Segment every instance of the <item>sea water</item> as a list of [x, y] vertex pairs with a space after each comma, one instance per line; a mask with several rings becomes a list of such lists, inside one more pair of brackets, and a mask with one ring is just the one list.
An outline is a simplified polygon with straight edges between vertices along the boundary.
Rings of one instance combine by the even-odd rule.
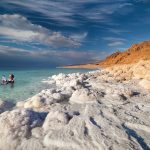
[[4, 69], [0, 70], [0, 77], [5, 74], [8, 79], [9, 74], [13, 73], [15, 76], [15, 82], [14, 84], [0, 85], [0, 99], [5, 100], [11, 101], [15, 102], [25, 100], [30, 97], [40, 92], [41, 90], [49, 88], [52, 88], [51, 85], [42, 82], [43, 79], [46, 79], [51, 76], [55, 74], [63, 73], [67, 74], [67, 73], [86, 72], [90, 70], [86, 69], [61, 69], [55, 68], [57, 69], [52, 68], [50, 69], [24, 69], [26, 70], [20, 69]]

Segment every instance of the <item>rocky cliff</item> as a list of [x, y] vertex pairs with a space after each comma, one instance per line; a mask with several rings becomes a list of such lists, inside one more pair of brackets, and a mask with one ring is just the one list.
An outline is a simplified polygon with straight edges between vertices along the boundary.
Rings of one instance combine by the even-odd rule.
[[132, 45], [129, 49], [123, 52], [116, 52], [109, 56], [104, 60], [98, 63], [101, 66], [110, 66], [118, 64], [129, 64], [136, 63], [141, 60], [149, 60], [150, 58], [150, 41], [143, 41], [145, 42], [140, 42], [142, 43]]
[[123, 52], [118, 51], [113, 53], [113, 54], [107, 57], [103, 60], [95, 63], [89, 64], [91, 63], [87, 64], [81, 65], [68, 66], [64, 68], [95, 68], [104, 67], [108, 67], [116, 65], [125, 64], [133, 64], [139, 62], [141, 60], [150, 60], [150, 39], [149, 41], [145, 41], [138, 44], [135, 44], [130, 47], [130, 48]]

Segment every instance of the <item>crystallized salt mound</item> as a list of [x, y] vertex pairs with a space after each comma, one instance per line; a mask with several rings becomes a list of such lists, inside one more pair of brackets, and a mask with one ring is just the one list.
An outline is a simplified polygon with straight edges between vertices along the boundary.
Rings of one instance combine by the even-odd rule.
[[48, 130], [52, 129], [54, 130], [59, 129], [65, 125], [69, 122], [69, 116], [65, 113], [58, 111], [51, 111], [47, 116], [43, 125], [44, 132], [48, 131]]
[[[0, 115], [0, 148], [3, 150], [13, 150], [17, 149], [18, 146], [19, 148], [20, 142], [24, 140], [24, 138], [27, 138], [31, 136], [31, 129], [42, 125], [43, 122], [45, 117], [46, 117], [46, 113], [38, 113], [30, 110], [22, 109], [15, 109], [17, 110], [9, 111], [5, 112]], [[12, 144], [9, 144], [10, 143]]]
[[16, 106], [18, 107], [25, 108], [37, 108], [35, 109], [41, 108], [47, 105], [50, 105], [54, 103], [62, 102], [64, 99], [66, 95], [65, 96], [65, 92], [64, 95], [62, 91], [62, 93], [58, 92], [57, 92], [53, 89], [48, 89], [50, 90], [46, 90], [40, 91], [42, 92], [30, 98], [26, 101], [17, 102]]
[[[43, 144], [47, 147], [54, 149], [57, 148], [61, 150], [63, 149], [68, 150], [72, 149], [73, 150], [89, 150], [93, 149], [95, 150], [104, 149], [108, 149], [110, 148], [114, 150], [117, 149], [140, 149], [139, 145], [134, 142], [130, 141], [130, 138], [128, 138], [128, 135], [125, 130], [130, 128], [127, 125], [124, 127], [121, 122], [109, 109], [101, 108], [101, 111], [97, 106], [92, 105], [92, 106], [87, 105], [84, 110], [83, 114], [78, 116], [74, 115], [71, 119], [67, 124], [62, 124], [62, 128], [49, 129], [46, 134], [44, 138]], [[130, 147], [132, 144], [132, 148]], [[91, 115], [92, 117], [88, 116]]]
[[24, 104], [24, 108], [33, 108], [31, 107], [37, 108], [42, 107], [42, 106], [44, 102], [44, 98], [41, 97], [36, 95], [37, 96], [33, 96], [30, 101], [28, 101]]
[[75, 93], [74, 91], [70, 99], [70, 102], [75, 103], [91, 103], [96, 101], [98, 97], [96, 94], [96, 92], [95, 94], [92, 90], [92, 92], [87, 89], [78, 89], [80, 90], [76, 90]]

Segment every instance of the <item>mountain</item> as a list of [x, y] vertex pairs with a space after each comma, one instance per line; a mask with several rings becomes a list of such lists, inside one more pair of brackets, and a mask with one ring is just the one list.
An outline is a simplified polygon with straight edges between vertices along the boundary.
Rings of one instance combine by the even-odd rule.
[[92, 63], [80, 65], [67, 66], [64, 68], [92, 68], [107, 67], [119, 64], [130, 64], [139, 62], [141, 60], [150, 60], [150, 40], [147, 40], [149, 41], [145, 41], [137, 44], [132, 45], [130, 48], [123, 52], [118, 51], [113, 53], [113, 54], [109, 55], [111, 56], [106, 57], [106, 59], [90, 64]]
[[114, 53], [106, 58], [106, 59], [96, 64], [100, 64], [99, 65], [104, 67], [106, 66], [110, 66], [118, 64], [130, 64], [138, 62], [140, 60], [149, 60], [150, 58], [150, 41], [143, 41], [145, 42], [140, 42], [142, 43], [132, 45], [129, 49], [123, 52], [119, 52], [119, 51]]

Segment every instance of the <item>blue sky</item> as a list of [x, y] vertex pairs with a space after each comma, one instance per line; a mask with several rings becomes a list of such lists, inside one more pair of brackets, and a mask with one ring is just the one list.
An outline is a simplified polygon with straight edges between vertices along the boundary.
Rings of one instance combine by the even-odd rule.
[[77, 64], [96, 61], [102, 59], [117, 50], [125, 50], [133, 44], [145, 40], [149, 40], [150, 32], [150, 0], [40, 0], [1, 0], [0, 3], [0, 66], [6, 67], [9, 66], [58, 66], [70, 64]]

